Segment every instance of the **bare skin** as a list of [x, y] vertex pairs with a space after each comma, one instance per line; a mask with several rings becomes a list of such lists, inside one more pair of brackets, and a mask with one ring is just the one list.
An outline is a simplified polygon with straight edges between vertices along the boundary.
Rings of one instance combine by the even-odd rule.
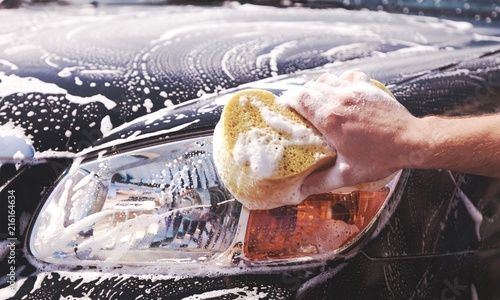
[[290, 106], [307, 119], [325, 136], [337, 151], [337, 163], [331, 168], [313, 173], [305, 180], [301, 191], [306, 195], [326, 192], [343, 187], [382, 179], [401, 169], [409, 168], [424, 169], [445, 169], [494, 177], [500, 177], [500, 114], [461, 118], [445, 118], [433, 116], [421, 118], [414, 117], [410, 112], [390, 96], [372, 84], [367, 75], [357, 70], [345, 72], [339, 77], [329, 74], [322, 75], [318, 80], [306, 84], [304, 90], [286, 97], [285, 103]]

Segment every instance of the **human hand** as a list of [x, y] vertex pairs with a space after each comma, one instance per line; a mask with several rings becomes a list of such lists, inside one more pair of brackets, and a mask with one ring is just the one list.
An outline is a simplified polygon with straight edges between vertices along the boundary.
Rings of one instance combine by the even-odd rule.
[[301, 191], [304, 196], [332, 191], [361, 184], [382, 180], [405, 166], [400, 158], [411, 151], [411, 143], [415, 135], [420, 135], [416, 130], [418, 119], [410, 114], [406, 109], [389, 94], [371, 82], [366, 74], [358, 70], [353, 70], [344, 73], [338, 77], [330, 74], [325, 74], [315, 81], [306, 83], [303, 89], [286, 93], [277, 100], [294, 109], [317, 128], [327, 139], [337, 151], [337, 159], [335, 165], [327, 169], [314, 172], [307, 177], [302, 186]]

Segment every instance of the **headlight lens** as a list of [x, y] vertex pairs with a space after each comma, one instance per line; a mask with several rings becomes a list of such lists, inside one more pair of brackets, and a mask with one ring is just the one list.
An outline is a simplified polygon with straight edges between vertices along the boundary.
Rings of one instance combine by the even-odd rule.
[[235, 201], [226, 201], [232, 198], [219, 181], [211, 157], [211, 144], [208, 138], [172, 143], [87, 162], [74, 166], [54, 191], [44, 206], [34, 227], [31, 244], [34, 255], [46, 261], [80, 262], [91, 260], [123, 261], [130, 262], [181, 260], [204, 261], [228, 249], [234, 239], [242, 205]]
[[128, 264], [148, 264], [182, 262], [207, 263], [214, 260], [220, 265], [234, 266], [242, 260], [250, 264], [285, 263], [315, 259], [315, 255], [323, 256], [336, 254], [348, 247], [368, 230], [386, 203], [397, 181], [398, 176], [382, 190], [375, 192], [357, 192], [349, 194], [325, 194], [312, 196], [299, 205], [282, 207], [266, 211], [249, 211], [236, 201], [219, 180], [212, 158], [212, 137], [201, 137], [194, 139], [174, 142], [81, 162], [76, 162], [55, 188], [42, 207], [31, 231], [29, 247], [32, 254], [40, 260], [52, 263], [74, 265], [96, 264], [100, 261]]

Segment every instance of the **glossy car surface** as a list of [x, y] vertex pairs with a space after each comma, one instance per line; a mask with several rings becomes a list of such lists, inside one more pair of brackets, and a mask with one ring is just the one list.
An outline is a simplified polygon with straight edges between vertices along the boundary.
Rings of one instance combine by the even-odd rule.
[[[500, 275], [500, 180], [442, 170], [404, 170], [387, 204], [369, 232], [349, 248], [318, 260], [290, 263], [268, 261], [254, 266], [235, 259], [232, 267], [201, 267], [197, 272], [179, 264], [124, 263], [66, 264], [41, 260], [30, 245], [32, 232], [42, 208], [75, 161], [94, 161], [151, 146], [211, 135], [228, 95], [246, 88], [266, 89], [278, 94], [316, 78], [326, 71], [335, 74], [358, 67], [386, 85], [401, 103], [417, 116], [435, 114], [451, 116], [497, 112], [500, 106], [500, 32], [495, 14], [473, 18], [427, 16], [326, 8], [316, 9], [298, 7], [278, 8], [233, 3], [219, 7], [173, 6], [27, 6], [14, 10], [0, 10], [0, 176], [1, 246], [0, 298], [25, 299], [343, 299], [498, 299]], [[427, 153], [417, 150], [413, 156], [399, 159], [418, 160]]]

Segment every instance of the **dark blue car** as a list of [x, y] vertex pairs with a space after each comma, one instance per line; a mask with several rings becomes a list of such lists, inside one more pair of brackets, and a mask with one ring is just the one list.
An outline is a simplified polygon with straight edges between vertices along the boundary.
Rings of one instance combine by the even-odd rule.
[[249, 88], [265, 89], [279, 95], [327, 72], [337, 74], [357, 67], [387, 86], [395, 96], [414, 116], [437, 115], [455, 116], [491, 113], [500, 111], [500, 6], [488, 1], [345, 1], [165, 2], [79, 2], [23, 3], [5, 0], [0, 11], [0, 212], [0, 299], [500, 299], [500, 179], [440, 170], [403, 170], [380, 191], [313, 195], [298, 205], [266, 210], [247, 210], [225, 189], [212, 160], [212, 135], [226, 101], [235, 92]]

